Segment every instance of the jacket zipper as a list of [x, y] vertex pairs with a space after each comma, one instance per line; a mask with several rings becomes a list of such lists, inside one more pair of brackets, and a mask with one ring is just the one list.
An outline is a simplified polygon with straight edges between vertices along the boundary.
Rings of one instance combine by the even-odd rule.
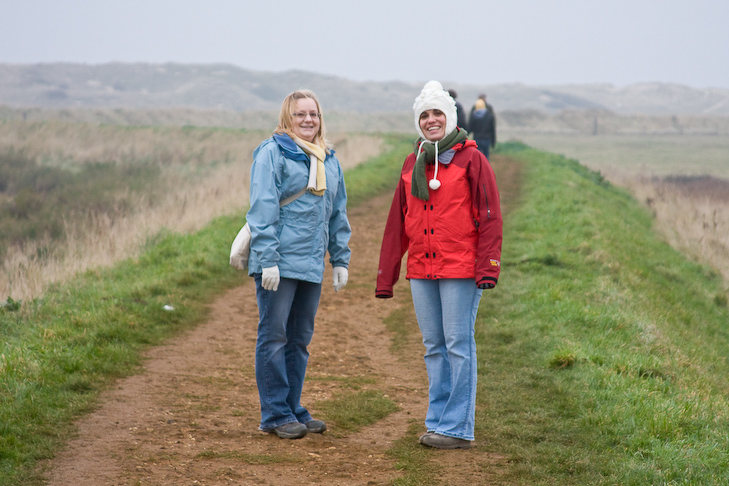
[[488, 196], [486, 190], [485, 184], [482, 184], [483, 191], [485, 200], [486, 201], [487, 211], [487, 219], [490, 219], [490, 208]]

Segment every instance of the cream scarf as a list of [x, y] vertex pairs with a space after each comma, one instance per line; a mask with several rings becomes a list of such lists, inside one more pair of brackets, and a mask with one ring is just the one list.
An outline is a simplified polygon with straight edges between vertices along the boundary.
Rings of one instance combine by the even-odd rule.
[[319, 196], [323, 196], [326, 189], [326, 176], [324, 162], [326, 155], [326, 151], [319, 146], [299, 138], [293, 135], [293, 141], [309, 155], [311, 159], [308, 184], [307, 189], [313, 194]]

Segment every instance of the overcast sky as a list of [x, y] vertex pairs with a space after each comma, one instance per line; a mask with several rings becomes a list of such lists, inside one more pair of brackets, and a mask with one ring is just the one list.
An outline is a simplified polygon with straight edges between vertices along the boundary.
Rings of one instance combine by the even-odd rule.
[[278, 72], [299, 69], [356, 80], [423, 82], [434, 78], [446, 83], [496, 84], [517, 82], [532, 85], [571, 84], [605, 82], [620, 86], [643, 82], [674, 82], [698, 88], [713, 87], [729, 88], [729, 0], [441, 0], [298, 0], [0, 0], [0, 63], [78, 62], [82, 63], [133, 62], [226, 63], [253, 70]]

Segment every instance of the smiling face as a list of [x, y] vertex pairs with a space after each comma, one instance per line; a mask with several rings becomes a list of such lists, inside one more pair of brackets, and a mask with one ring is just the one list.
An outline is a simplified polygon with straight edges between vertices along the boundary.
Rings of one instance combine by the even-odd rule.
[[419, 126], [426, 139], [430, 141], [438, 141], [444, 138], [446, 134], [446, 116], [441, 110], [435, 109], [430, 109], [422, 112], [419, 118]]
[[298, 137], [309, 142], [313, 142], [319, 132], [320, 124], [320, 119], [318, 115], [319, 111], [316, 101], [311, 98], [302, 98], [295, 101], [295, 109], [292, 114], [292, 129], [294, 134]]

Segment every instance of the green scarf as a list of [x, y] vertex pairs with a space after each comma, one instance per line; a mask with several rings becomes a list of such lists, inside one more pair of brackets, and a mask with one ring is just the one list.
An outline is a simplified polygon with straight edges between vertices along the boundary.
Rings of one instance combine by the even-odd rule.
[[[413, 196], [423, 200], [429, 200], [429, 190], [426, 178], [426, 164], [431, 164], [435, 163], [435, 158], [436, 148], [433, 142], [426, 141], [422, 138], [418, 138], [414, 148], [417, 158], [412, 174], [411, 187], [411, 192]], [[438, 142], [438, 152], [442, 153], [467, 139], [467, 134], [465, 130], [456, 129], [448, 135]], [[420, 154], [417, 153], [420, 148]]]

